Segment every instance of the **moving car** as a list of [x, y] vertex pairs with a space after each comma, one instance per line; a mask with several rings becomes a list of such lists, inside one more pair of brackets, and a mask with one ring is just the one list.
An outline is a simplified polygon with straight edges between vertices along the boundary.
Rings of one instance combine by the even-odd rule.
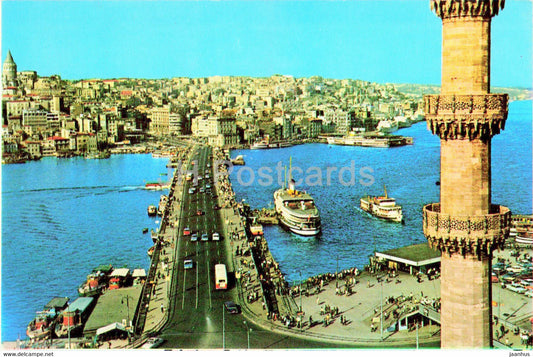
[[141, 348], [144, 349], [151, 349], [159, 347], [159, 346], [165, 342], [165, 340], [161, 338], [155, 337], [151, 337], [153, 338], [150, 338], [143, 344]]
[[239, 306], [235, 303], [232, 301], [226, 301], [225, 303], [224, 301], [224, 306], [227, 312], [228, 312], [231, 314], [238, 314], [240, 311]]
[[193, 261], [191, 260], [193, 259], [188, 259], [184, 260], [184, 269], [192, 269], [194, 265]]

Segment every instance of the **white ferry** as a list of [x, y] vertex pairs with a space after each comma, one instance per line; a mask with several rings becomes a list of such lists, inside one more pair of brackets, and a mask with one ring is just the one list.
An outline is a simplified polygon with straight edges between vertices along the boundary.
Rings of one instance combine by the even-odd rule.
[[367, 196], [360, 199], [360, 207], [365, 211], [379, 218], [385, 219], [390, 221], [397, 222], [401, 223], [403, 218], [402, 207], [396, 204], [396, 200], [393, 198], [389, 198], [387, 194], [386, 187], [385, 190], [385, 195], [376, 197], [374, 196]]
[[291, 178], [289, 181], [289, 185], [288, 189], [283, 188], [275, 191], [274, 195], [275, 207], [280, 219], [280, 223], [294, 233], [303, 236], [314, 236], [319, 234], [321, 230], [321, 223], [319, 211], [315, 205], [314, 200], [309, 194], [295, 189], [295, 181]]

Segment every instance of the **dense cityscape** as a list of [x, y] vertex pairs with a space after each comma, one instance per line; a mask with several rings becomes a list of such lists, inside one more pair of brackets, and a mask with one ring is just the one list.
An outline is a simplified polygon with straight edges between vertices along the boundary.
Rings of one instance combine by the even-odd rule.
[[[311, 140], [327, 134], [345, 135], [351, 132], [371, 132], [376, 130], [389, 133], [423, 119], [422, 93], [437, 93], [438, 86], [380, 84], [359, 80], [337, 80], [318, 77], [303, 78], [281, 75], [261, 78], [217, 76], [206, 78], [177, 78], [156, 80], [123, 78], [117, 79], [62, 80], [60, 75], [41, 77], [34, 71], [17, 71], [17, 65], [9, 51], [3, 66], [3, 161], [8, 162], [39, 159], [44, 156], [68, 157], [74, 155], [94, 155], [98, 153], [127, 151], [130, 146], [157, 138], [175, 138], [187, 136], [200, 139], [209, 145], [226, 148], [247, 147], [266, 136], [275, 141]], [[530, 94], [527, 90], [515, 90], [515, 99], [524, 99]]]

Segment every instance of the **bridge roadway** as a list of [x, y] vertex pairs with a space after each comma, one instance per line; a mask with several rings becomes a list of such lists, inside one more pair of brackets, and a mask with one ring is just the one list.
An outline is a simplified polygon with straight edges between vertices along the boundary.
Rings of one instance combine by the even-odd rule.
[[[197, 147], [188, 168], [204, 178], [199, 180], [196, 193], [189, 194], [189, 188], [193, 187], [193, 182], [184, 182], [181, 212], [176, 212], [180, 217], [175, 246], [175, 262], [172, 277], [168, 320], [159, 333], [166, 342], [159, 348], [186, 349], [240, 349], [247, 348], [248, 342], [247, 326], [252, 329], [249, 333], [250, 347], [263, 349], [268, 348], [295, 348], [342, 347], [337, 344], [334, 345], [317, 341], [307, 341], [296, 337], [280, 334], [266, 330], [245, 319], [241, 314], [231, 315], [224, 311], [224, 302], [230, 300], [238, 302], [234, 273], [228, 266], [228, 290], [216, 290], [214, 282], [214, 264], [227, 262], [227, 237], [222, 236], [222, 221], [219, 211], [214, 209], [216, 203], [215, 190], [213, 182], [213, 165], [207, 167], [208, 162], [212, 164], [212, 149], [208, 147]], [[188, 228], [198, 235], [198, 241], [192, 242], [189, 236], [184, 235], [184, 228]], [[184, 269], [184, 259], [192, 259], [195, 266], [191, 269]], [[211, 193], [200, 193], [199, 189], [207, 185], [211, 185]], [[212, 235], [215, 231], [221, 235], [221, 241], [212, 241]], [[203, 233], [209, 234], [209, 241], [200, 241]], [[206, 179], [205, 174], [209, 174], [210, 178]], [[203, 213], [197, 216], [198, 211]]]

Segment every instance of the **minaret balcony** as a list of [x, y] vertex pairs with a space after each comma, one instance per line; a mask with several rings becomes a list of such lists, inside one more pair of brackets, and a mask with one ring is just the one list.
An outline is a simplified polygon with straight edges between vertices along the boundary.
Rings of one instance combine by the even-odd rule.
[[440, 212], [441, 207], [439, 203], [434, 203], [423, 206], [423, 230], [428, 242], [431, 247], [450, 254], [454, 253], [478, 255], [491, 253], [496, 248], [503, 248], [505, 241], [509, 234], [511, 219], [511, 211], [506, 207], [498, 205], [492, 205], [488, 214], [484, 215], [455, 215], [445, 214]]
[[425, 115], [428, 127], [434, 135], [438, 135], [443, 139], [463, 139], [467, 138], [471, 140], [476, 138], [487, 139], [497, 134], [504, 129], [508, 111], [508, 94], [493, 94], [465, 95], [446, 94], [442, 95], [428, 95], [424, 96], [425, 108]]

